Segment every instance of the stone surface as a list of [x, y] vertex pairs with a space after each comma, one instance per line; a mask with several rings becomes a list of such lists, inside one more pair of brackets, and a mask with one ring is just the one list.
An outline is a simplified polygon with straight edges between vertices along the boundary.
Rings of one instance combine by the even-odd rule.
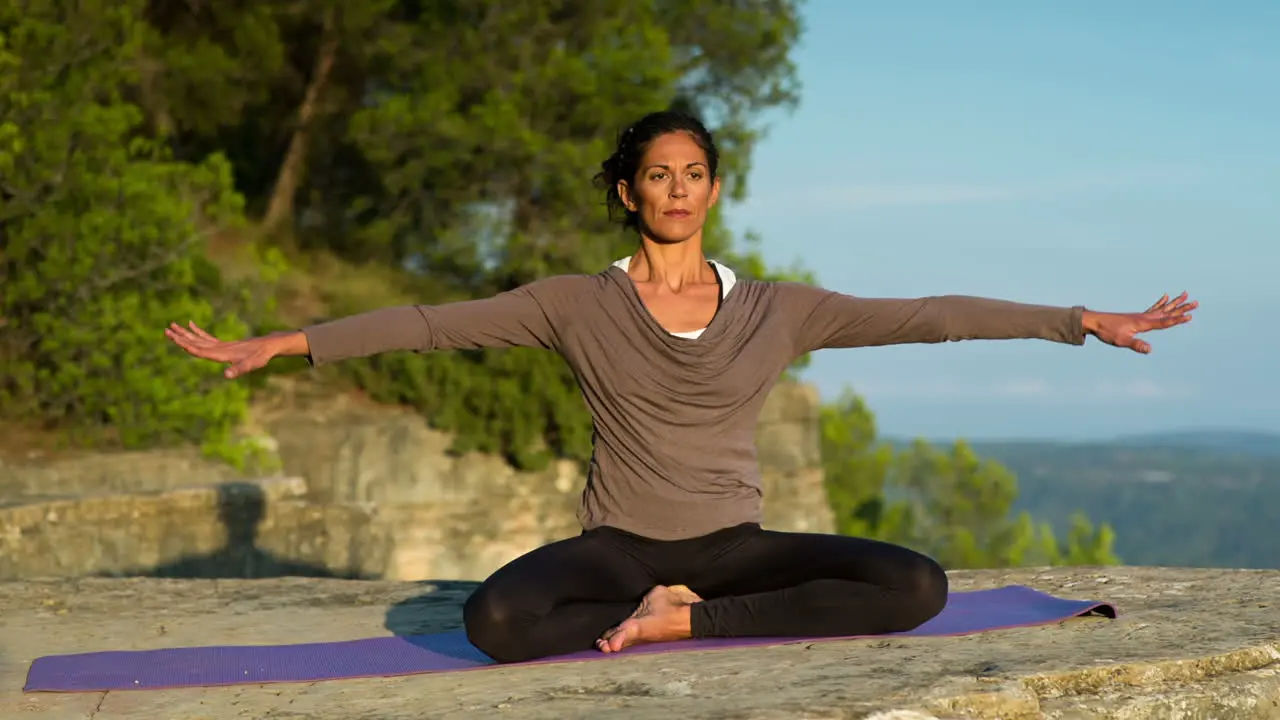
[[[279, 382], [255, 406], [252, 430], [262, 432], [288, 477], [258, 479], [201, 458], [193, 451], [40, 455], [0, 460], [0, 580], [26, 577], [153, 574], [213, 577], [254, 577], [290, 574], [411, 580], [438, 576], [476, 580], [529, 549], [579, 532], [575, 514], [584, 479], [575, 464], [561, 461], [540, 472], [518, 472], [499, 458], [480, 454], [450, 455], [448, 434], [433, 430], [414, 412], [374, 404], [309, 383]], [[757, 439], [765, 490], [765, 524], [773, 529], [830, 532], [834, 522], [823, 490], [819, 451], [818, 394], [809, 386], [785, 383], [775, 388], [761, 414]]]
[[458, 627], [461, 603], [474, 585], [454, 582], [420, 584], [326, 579], [211, 580], [104, 579], [0, 582], [0, 716], [22, 718], [148, 719], [153, 718], [503, 718], [875, 718], [879, 720], [926, 720], [930, 718], [1058, 718], [1280, 718], [1280, 572], [1110, 568], [962, 572], [952, 574], [957, 590], [1021, 583], [1065, 597], [1108, 600], [1120, 607], [1119, 619], [1082, 618], [1046, 627], [1000, 631], [960, 638], [888, 638], [644, 657], [619, 656], [595, 662], [395, 678], [181, 690], [76, 694], [23, 694], [20, 689], [31, 660], [43, 654], [232, 643], [284, 643], [352, 639], [378, 634], [426, 632]]

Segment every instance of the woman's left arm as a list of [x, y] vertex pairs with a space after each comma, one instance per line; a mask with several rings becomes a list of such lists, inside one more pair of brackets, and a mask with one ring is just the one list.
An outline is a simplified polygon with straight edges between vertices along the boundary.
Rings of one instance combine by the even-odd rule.
[[1185, 294], [1171, 300], [1166, 296], [1142, 313], [1104, 313], [1087, 310], [1083, 306], [1061, 307], [1028, 304], [971, 296], [953, 295], [908, 299], [862, 298], [794, 283], [778, 285], [779, 296], [788, 314], [801, 320], [795, 330], [799, 354], [823, 348], [843, 348], [974, 340], [1037, 339], [1081, 346], [1089, 334], [1109, 344], [1147, 353], [1151, 346], [1135, 337], [1139, 333], [1186, 323], [1197, 303], [1188, 302]]

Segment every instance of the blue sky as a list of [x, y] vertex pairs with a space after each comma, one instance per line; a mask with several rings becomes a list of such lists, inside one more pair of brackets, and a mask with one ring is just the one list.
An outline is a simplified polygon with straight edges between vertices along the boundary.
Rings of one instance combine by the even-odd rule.
[[1163, 3], [851, 2], [808, 0], [803, 44], [794, 55], [804, 87], [798, 110], [769, 117], [769, 133], [754, 155], [747, 200], [728, 209], [732, 227], [760, 232], [766, 258], [781, 265], [798, 259], [829, 288], [862, 296], [913, 296], [955, 293], [1118, 311], [1141, 311], [1166, 291], [1190, 290], [1203, 306], [1190, 325], [1147, 336], [1155, 351], [1146, 357], [1090, 341], [1083, 349], [1035, 341], [979, 342], [820, 352], [806, 376], [830, 398], [847, 386], [867, 398], [885, 434], [938, 437], [1048, 437], [1074, 439], [1187, 427], [1280, 429], [1280, 336], [1270, 313], [1280, 302], [1280, 68], [1280, 1]]

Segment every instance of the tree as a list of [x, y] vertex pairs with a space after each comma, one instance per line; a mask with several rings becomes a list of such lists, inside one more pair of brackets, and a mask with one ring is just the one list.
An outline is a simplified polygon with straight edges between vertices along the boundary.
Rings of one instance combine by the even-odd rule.
[[[176, 316], [209, 323], [234, 336], [268, 319], [221, 299], [242, 290], [217, 273], [203, 252], [205, 238], [243, 210], [260, 221], [238, 236], [277, 242], [301, 268], [331, 256], [353, 265], [377, 265], [391, 296], [429, 303], [485, 296], [551, 273], [596, 271], [634, 246], [633, 239], [607, 222], [592, 178], [622, 127], [648, 111], [674, 106], [696, 109], [719, 134], [728, 196], [741, 192], [761, 112], [794, 104], [799, 88], [788, 55], [799, 32], [797, 3], [791, 0], [606, 2], [477, 0], [436, 2], [323, 0], [41, 3], [3, 0], [15, 76], [5, 76], [7, 176], [5, 271], [11, 280], [4, 300], [6, 357], [18, 369], [6, 386], [12, 407], [47, 421], [130, 428], [131, 442], [229, 427], [243, 408], [243, 386], [216, 385], [216, 368], [175, 365], [153, 345], [136, 340]], [[555, 456], [586, 459], [592, 425], [572, 376], [558, 356], [536, 350], [387, 356], [346, 364], [337, 371], [380, 400], [411, 405], [458, 439], [455, 448], [501, 452], [522, 467], [535, 467]], [[799, 268], [771, 271], [751, 245], [736, 243], [716, 211], [707, 227], [708, 251], [753, 276], [802, 278]], [[289, 326], [368, 309], [380, 299], [343, 290], [340, 283], [318, 286], [306, 317], [272, 319]], [[72, 392], [84, 367], [129, 358], [136, 378], [103, 385], [122, 394], [100, 407]], [[192, 407], [153, 407], [207, 386], [213, 419], [181, 418]], [[72, 342], [41, 323], [90, 312]], [[65, 159], [76, 172], [56, 170]], [[147, 390], [129, 384], [155, 380]]]
[[894, 459], [893, 447], [879, 441], [874, 417], [861, 397], [847, 390], [833, 403], [823, 405], [820, 411], [821, 455], [828, 496], [836, 519], [838, 533], [849, 535], [871, 537], [879, 531], [885, 509], [886, 482]]
[[1004, 567], [1043, 564], [1102, 565], [1118, 563], [1113, 553], [1114, 534], [1110, 526], [1095, 527], [1078, 513], [1066, 538], [1060, 543], [1047, 524], [1037, 524], [1027, 513], [1012, 515], [1018, 484], [1012, 473], [994, 461], [980, 459], [963, 440], [942, 451], [919, 439], [901, 450], [877, 439], [873, 415], [858, 396], [846, 391], [836, 402], [824, 407], [821, 414], [822, 454], [825, 479], [839, 532], [889, 541], [925, 552], [949, 568]]
[[[719, 134], [728, 197], [740, 194], [762, 111], [791, 106], [799, 93], [789, 54], [800, 28], [795, 0], [600, 2], [572, 0], [447, 0], [425, 4], [400, 0], [289, 0], [165, 3], [152, 0], [145, 6], [146, 31], [135, 58], [139, 70], [122, 92], [146, 110], [148, 126], [181, 160], [197, 164], [213, 153], [227, 156], [249, 212], [262, 219], [258, 230], [285, 248], [300, 267], [323, 255], [393, 271], [404, 296], [428, 303], [486, 296], [548, 274], [597, 270], [634, 247], [632, 239], [607, 222], [592, 177], [623, 126], [649, 111], [675, 106], [696, 109]], [[573, 377], [559, 357], [540, 351], [510, 351], [388, 356], [344, 364], [338, 371], [378, 400], [415, 406], [437, 427], [454, 432], [457, 450], [499, 451], [522, 467], [536, 467], [555, 456], [585, 459], [590, 451], [590, 421]], [[708, 227], [708, 252], [749, 267], [744, 274], [773, 275], [751, 247], [738, 247], [716, 212]], [[330, 286], [320, 288], [322, 315], [297, 319], [311, 321], [368, 309], [371, 301]]]
[[261, 3], [196, 1], [182, 4], [150, 2], [138, 96], [183, 159], [202, 157], [216, 147], [233, 159], [238, 186], [269, 228], [303, 217], [301, 242], [362, 261], [408, 262], [425, 274], [477, 285], [466, 290], [483, 293], [553, 272], [596, 267], [624, 242], [597, 214], [582, 211], [599, 199], [590, 177], [624, 125], [647, 112], [671, 106], [695, 109], [718, 131], [730, 195], [741, 194], [760, 112], [795, 104], [799, 87], [789, 53], [800, 31], [796, 1], [778, 0], [672, 2], [453, 0], [431, 3], [335, 0], [269, 0]]
[[151, 0], [146, 7], [147, 30], [139, 61], [143, 69], [131, 91], [138, 96], [157, 135], [169, 139], [181, 158], [194, 159], [217, 150], [231, 158], [241, 191], [249, 197], [251, 207], [260, 212], [265, 232], [291, 234], [297, 196], [305, 181], [308, 163], [320, 143], [323, 151], [336, 130], [326, 121], [335, 116], [340, 122], [363, 103], [370, 84], [379, 76], [379, 65], [396, 56], [409, 39], [403, 19], [413, 9], [395, 0], [265, 0], [258, 2], [227, 0], [176, 3]]
[[59, 3], [0, 1], [0, 319], [0, 396], [6, 416], [79, 431], [86, 437], [100, 439], [109, 430], [126, 447], [178, 440], [224, 441], [244, 413], [247, 388], [219, 382], [219, 368], [188, 362], [161, 341], [158, 331], [171, 321], [190, 319], [229, 335], [245, 331], [236, 287], [225, 284], [203, 254], [205, 233], [238, 216], [240, 199], [231, 189], [230, 165], [216, 156], [196, 165], [169, 160], [162, 148], [140, 133], [143, 112], [120, 95], [145, 33], [136, 19], [141, 3], [113, 0], [75, 3], [74, 11]]

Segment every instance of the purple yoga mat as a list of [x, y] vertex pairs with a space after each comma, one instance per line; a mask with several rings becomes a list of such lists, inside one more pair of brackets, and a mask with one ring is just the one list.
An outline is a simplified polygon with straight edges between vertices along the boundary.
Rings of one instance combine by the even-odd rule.
[[[113, 651], [40, 657], [32, 663], [24, 690], [28, 692], [84, 692], [314, 681], [460, 671], [494, 666], [494, 662], [470, 644], [460, 630], [432, 635], [376, 637], [362, 640], [274, 646], [212, 646], [136, 651]], [[992, 630], [1050, 624], [1093, 612], [1114, 618], [1117, 610], [1109, 603], [1062, 599], [1022, 586], [1009, 586], [997, 589], [952, 593], [943, 612], [922, 626], [896, 636], [956, 636]], [[761, 646], [851, 638], [743, 638], [693, 640], [637, 646], [613, 655], [591, 650], [525, 663], [534, 664], [613, 659], [636, 655]]]

